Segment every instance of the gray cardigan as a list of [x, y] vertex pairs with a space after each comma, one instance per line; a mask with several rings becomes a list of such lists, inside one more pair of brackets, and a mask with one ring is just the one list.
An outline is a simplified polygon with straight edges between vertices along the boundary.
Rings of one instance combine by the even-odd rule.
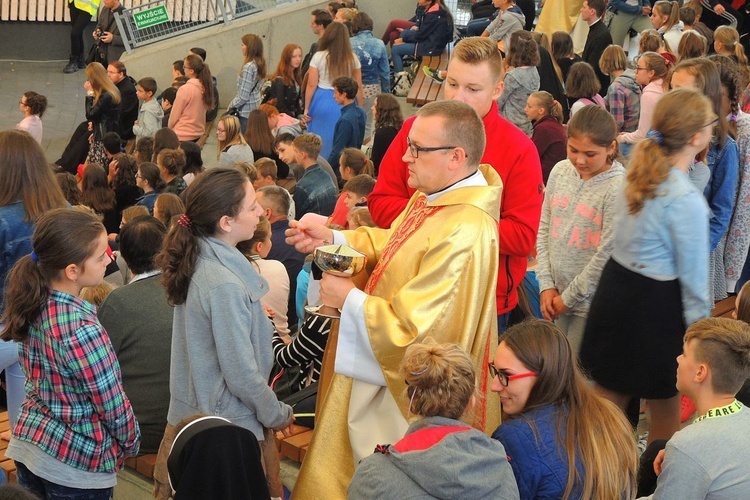
[[263, 441], [263, 427], [278, 428], [291, 421], [292, 408], [278, 401], [268, 382], [273, 361], [272, 342], [273, 328], [259, 300], [268, 292], [268, 285], [239, 251], [216, 238], [199, 238], [200, 252], [189, 286], [186, 303], [176, 307], [174, 312], [170, 380], [171, 397], [168, 418], [170, 424], [175, 425], [185, 418], [200, 413], [225, 417], [237, 425], [252, 431], [259, 441]]

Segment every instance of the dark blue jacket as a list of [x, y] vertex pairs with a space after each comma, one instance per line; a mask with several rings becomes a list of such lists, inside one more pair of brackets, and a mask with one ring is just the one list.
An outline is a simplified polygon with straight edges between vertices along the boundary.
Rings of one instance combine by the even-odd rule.
[[[558, 415], [566, 409], [557, 405], [550, 405], [529, 411], [522, 415], [505, 422], [493, 433], [492, 437], [500, 441], [503, 445], [516, 478], [521, 500], [530, 499], [561, 499], [566, 488], [568, 471], [567, 457], [563, 443], [565, 438], [566, 418], [565, 413], [561, 416], [563, 420], [560, 426], [557, 425]], [[583, 491], [580, 484], [572, 489], [570, 498], [580, 498]], [[580, 476], [584, 474], [580, 460], [577, 464]], [[557, 428], [561, 429], [562, 434], [558, 440]]]
[[361, 148], [364, 138], [366, 119], [366, 115], [364, 110], [354, 102], [341, 108], [341, 116], [335, 125], [333, 137], [333, 144], [328, 161], [335, 173], [339, 171], [339, 162], [342, 151], [348, 147]]
[[297, 277], [304, 266], [305, 255], [297, 251], [293, 246], [286, 243], [285, 231], [289, 228], [289, 219], [282, 219], [271, 224], [271, 236], [272, 246], [266, 258], [269, 260], [277, 260], [283, 264], [289, 277], [290, 287], [287, 316], [289, 327], [296, 331], [298, 318], [296, 304]]
[[313, 213], [325, 216], [331, 215], [334, 209], [338, 196], [338, 190], [327, 173], [317, 164], [315, 164], [307, 168], [295, 187], [293, 198], [295, 205], [296, 217], [299, 221], [306, 213]]
[[418, 30], [405, 30], [400, 34], [405, 43], [416, 43], [415, 56], [429, 56], [440, 55], [445, 49], [446, 45], [452, 41], [453, 37], [453, 23], [449, 13], [445, 11], [442, 7], [432, 11], [428, 10], [417, 21]]
[[27, 215], [22, 201], [19, 200], [8, 205], [0, 207], [0, 312], [4, 311], [4, 289], [7, 275], [18, 260], [32, 252], [31, 239], [34, 227], [32, 223], [25, 219]]

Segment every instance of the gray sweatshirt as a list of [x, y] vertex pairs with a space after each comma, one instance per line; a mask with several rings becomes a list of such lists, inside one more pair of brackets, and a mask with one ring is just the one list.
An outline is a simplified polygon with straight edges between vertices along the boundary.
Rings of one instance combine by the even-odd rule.
[[750, 431], [750, 410], [744, 406], [739, 413], [715, 418], [709, 418], [690, 425], [675, 434], [667, 443], [662, 473], [659, 477], [655, 493], [647, 498], [652, 499], [706, 500], [736, 500], [750, 498]]
[[268, 284], [238, 250], [215, 238], [199, 238], [200, 251], [190, 283], [186, 303], [175, 307], [174, 314], [171, 355], [169, 424], [176, 425], [183, 419], [199, 413], [224, 417], [236, 424], [253, 432], [259, 441], [263, 441], [263, 427], [278, 428], [291, 421], [292, 408], [278, 401], [268, 382], [274, 358], [271, 341], [273, 328], [261, 304], [261, 297], [268, 292]]
[[525, 17], [519, 6], [515, 5], [509, 9], [498, 14], [498, 16], [490, 23], [486, 29], [490, 39], [496, 42], [503, 40], [506, 55], [510, 46], [510, 35], [516, 31], [523, 30], [525, 23]]
[[529, 96], [533, 93], [539, 90], [540, 80], [539, 74], [537, 68], [533, 66], [512, 68], [506, 75], [504, 81], [504, 87], [501, 95], [498, 100], [499, 114], [518, 127], [529, 137], [532, 135], [533, 127], [525, 112], [525, 107]]
[[608, 171], [601, 173], [586, 181], [582, 180], [573, 164], [567, 159], [558, 163], [552, 170], [546, 188], [537, 243], [537, 264], [536, 272], [540, 290], [557, 289], [561, 294], [563, 302], [570, 308], [570, 314], [586, 316], [603, 268], [613, 249], [613, 232], [614, 200], [625, 174], [625, 168], [616, 160]]
[[[348, 491], [348, 498], [353, 500], [372, 499], [474, 499], [517, 500], [519, 496], [516, 480], [501, 443], [472, 428], [467, 428], [463, 422], [443, 417], [428, 417], [410, 424], [405, 437], [398, 443], [386, 446], [387, 451], [383, 453], [378, 451], [362, 460], [357, 467]], [[451, 427], [457, 427], [466, 429], [439, 437], [431, 436], [430, 432], [440, 432]]]

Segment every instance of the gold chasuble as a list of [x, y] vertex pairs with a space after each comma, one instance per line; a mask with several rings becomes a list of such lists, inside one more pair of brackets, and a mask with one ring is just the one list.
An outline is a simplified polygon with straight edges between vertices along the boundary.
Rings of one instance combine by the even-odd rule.
[[[349, 245], [367, 255], [369, 279], [365, 287], [364, 320], [372, 349], [388, 387], [371, 384], [336, 373], [323, 402], [318, 404], [315, 432], [293, 492], [293, 499], [344, 499], [355, 468], [354, 449], [361, 449], [364, 441], [368, 455], [379, 444], [393, 444], [404, 435], [410, 417], [403, 378], [397, 372], [407, 346], [429, 338], [439, 343], [456, 343], [469, 353], [475, 363], [480, 395], [473, 411], [463, 417], [466, 422], [487, 433], [493, 432], [500, 422], [499, 404], [490, 395], [491, 380], [487, 366], [497, 346], [496, 287], [498, 267], [498, 227], [502, 182], [495, 170], [487, 165], [480, 165], [489, 186], [460, 187], [440, 195], [430, 203], [421, 192], [416, 192], [390, 229], [366, 228], [343, 232]], [[339, 331], [339, 340], [349, 332]]]
[[544, 7], [541, 12], [535, 31], [546, 33], [550, 38], [555, 31], [563, 31], [570, 33], [580, 17], [580, 10], [583, 4], [583, 0], [546, 0]]

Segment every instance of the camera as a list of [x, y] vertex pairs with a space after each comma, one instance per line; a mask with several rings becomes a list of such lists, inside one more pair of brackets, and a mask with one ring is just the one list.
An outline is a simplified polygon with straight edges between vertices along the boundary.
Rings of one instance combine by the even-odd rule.
[[95, 38], [99, 39], [103, 34], [104, 33], [101, 28], [96, 28], [93, 34]]

